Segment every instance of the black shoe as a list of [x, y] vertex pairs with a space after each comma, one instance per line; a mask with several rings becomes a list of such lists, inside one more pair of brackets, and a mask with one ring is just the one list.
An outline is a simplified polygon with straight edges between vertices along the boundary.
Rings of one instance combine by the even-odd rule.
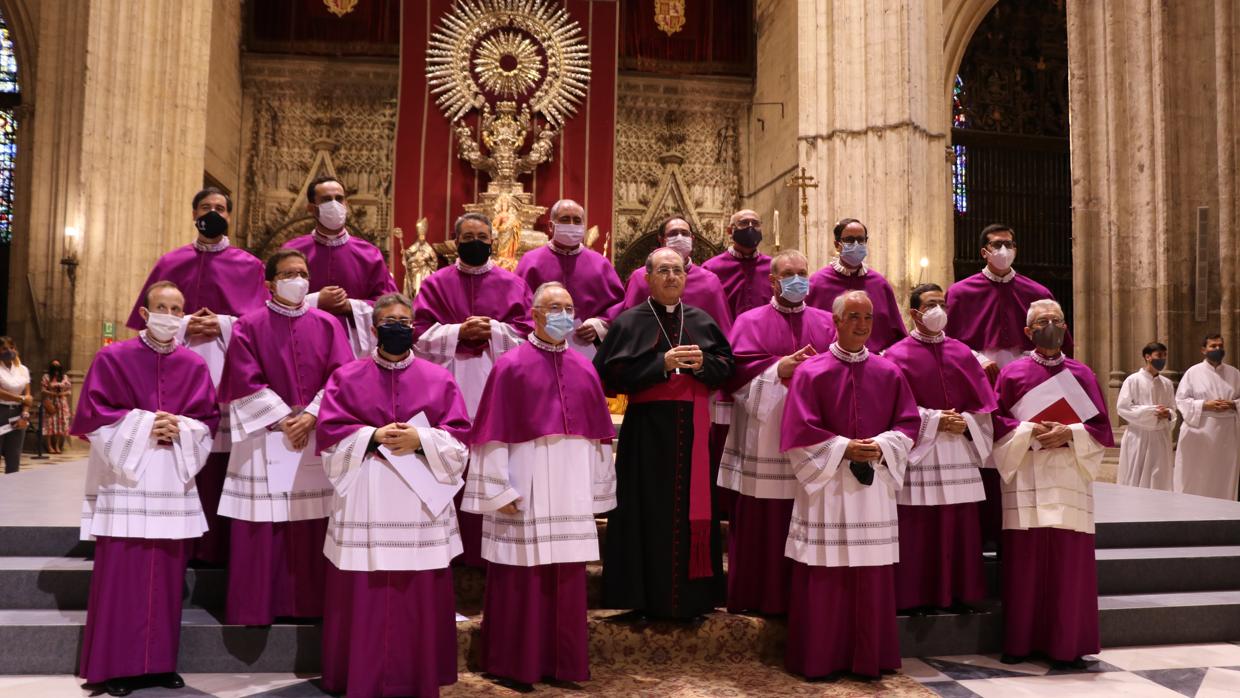
[[105, 692], [111, 696], [126, 696], [132, 693], [132, 687], [126, 679], [111, 679], [103, 682], [102, 686]]
[[1024, 663], [1027, 659], [1027, 656], [1019, 656], [1003, 653], [1000, 658], [1000, 662], [1007, 665], [1012, 665]]
[[1052, 668], [1059, 670], [1084, 670], [1089, 668], [1089, 663], [1083, 657], [1079, 657], [1073, 660], [1064, 661], [1060, 660], [1055, 660], [1051, 662]]
[[170, 689], [177, 689], [182, 688], [186, 685], [183, 679], [178, 673], [172, 672], [159, 675], [155, 677], [156, 685]]
[[531, 684], [525, 683], [517, 681], [504, 677], [487, 673], [484, 673], [483, 676], [500, 686], [519, 693], [532, 693], [537, 689]]
[[980, 610], [970, 605], [963, 603], [956, 603], [942, 610], [948, 614], [968, 615], [974, 615], [980, 613]]
[[915, 607], [913, 608], [898, 610], [896, 615], [904, 615], [911, 618], [919, 618], [927, 615], [927, 610], [923, 607]]

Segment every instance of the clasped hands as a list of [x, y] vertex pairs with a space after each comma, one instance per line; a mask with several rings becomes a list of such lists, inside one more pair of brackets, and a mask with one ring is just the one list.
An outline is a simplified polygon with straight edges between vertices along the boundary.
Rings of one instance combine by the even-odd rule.
[[475, 341], [481, 341], [489, 339], [491, 331], [491, 318], [484, 316], [469, 316], [465, 321], [460, 324], [458, 336], [458, 340]]
[[818, 353], [812, 345], [808, 344], [792, 354], [784, 357], [778, 362], [777, 369], [777, 374], [780, 379], [789, 379], [795, 371], [804, 361]]
[[690, 369], [695, 371], [701, 368], [703, 364], [703, 353], [698, 345], [682, 345], [671, 348], [664, 356], [664, 367], [666, 372], [670, 373], [677, 369]]
[[1072, 432], [1069, 426], [1061, 423], [1051, 421], [1033, 422], [1033, 436], [1043, 448], [1049, 449], [1067, 445], [1072, 439]]
[[963, 434], [967, 429], [967, 423], [963, 416], [958, 413], [953, 409], [939, 411], [938, 431], [953, 434]]
[[190, 316], [185, 330], [186, 337], [194, 338], [213, 339], [220, 336], [221, 332], [217, 315], [204, 306]]
[[1236, 406], [1234, 402], [1229, 400], [1215, 399], [1217, 400], [1205, 400], [1202, 408], [1207, 411], [1224, 412], [1236, 409]]
[[333, 285], [326, 286], [319, 290], [318, 295], [317, 307], [321, 310], [336, 315], [343, 315], [351, 312], [351, 305], [346, 291], [339, 286]]
[[177, 439], [179, 435], [179, 419], [177, 415], [162, 411], [155, 411], [155, 419], [151, 434], [159, 443], [170, 443]]
[[394, 455], [400, 456], [412, 454], [421, 448], [421, 441], [416, 427], [406, 423], [394, 422], [376, 430], [372, 438], [375, 443], [386, 447]]
[[317, 422], [316, 416], [302, 411], [299, 415], [286, 417], [281, 426], [293, 448], [299, 450], [305, 448]]

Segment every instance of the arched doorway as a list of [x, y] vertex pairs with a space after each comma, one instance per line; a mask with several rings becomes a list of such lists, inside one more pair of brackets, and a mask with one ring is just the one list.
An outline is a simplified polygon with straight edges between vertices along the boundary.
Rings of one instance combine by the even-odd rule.
[[987, 224], [1001, 222], [1016, 229], [1019, 250], [1015, 268], [1049, 288], [1063, 306], [1070, 323], [1072, 318], [1072, 260], [1071, 181], [1069, 147], [1066, 9], [1063, 1], [1000, 0], [982, 20], [963, 54], [952, 95], [952, 160], [951, 167], [955, 241], [953, 263], [956, 280], [974, 274], [981, 268], [979, 234]]
[[[21, 101], [17, 60], [6, 17], [0, 12], [0, 288], [8, 289], [11, 272], [11, 258], [13, 237], [16, 231], [14, 186], [16, 173], [18, 118]], [[7, 334], [8, 302], [0, 304], [0, 334]]]

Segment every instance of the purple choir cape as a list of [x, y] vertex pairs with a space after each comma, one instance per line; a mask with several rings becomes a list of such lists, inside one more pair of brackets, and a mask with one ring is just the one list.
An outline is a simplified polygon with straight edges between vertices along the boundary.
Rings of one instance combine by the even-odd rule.
[[[709, 315], [725, 336], [730, 332], [733, 321], [733, 316], [719, 278], [699, 265], [689, 264], [687, 271], [684, 290], [681, 302], [688, 306], [698, 308]], [[650, 295], [644, 267], [638, 267], [630, 276], [623, 300], [609, 311], [608, 321], [613, 322], [622, 312], [645, 302]]]
[[264, 264], [250, 253], [231, 245], [215, 252], [199, 250], [195, 244], [189, 244], [166, 253], [156, 263], [143, 285], [126, 324], [130, 329], [141, 330], [146, 326], [138, 311], [145, 306], [147, 289], [156, 282], [165, 280], [175, 283], [184, 295], [184, 312], [189, 315], [204, 307], [217, 314], [239, 316], [262, 306], [270, 295], [265, 285]]
[[[530, 318], [532, 294], [527, 284], [520, 277], [497, 266], [482, 274], [469, 274], [452, 265], [438, 270], [424, 280], [415, 301], [413, 327], [414, 341], [436, 324], [448, 325], [461, 323], [471, 316], [484, 316], [509, 325], [522, 337], [533, 330]], [[489, 343], [489, 339], [471, 341], [459, 340], [458, 354], [481, 355]]]
[[161, 354], [148, 347], [140, 336], [106, 346], [97, 353], [84, 380], [76, 413], [70, 430], [73, 435], [84, 437], [102, 427], [114, 424], [126, 417], [131, 410], [162, 411], [195, 419], [203, 423], [214, 433], [220, 420], [217, 399], [205, 361], [195, 353], [179, 345], [169, 354]]
[[300, 251], [306, 256], [310, 275], [310, 293], [315, 293], [328, 286], [338, 286], [344, 290], [350, 299], [373, 301], [383, 295], [397, 291], [395, 283], [389, 272], [381, 251], [371, 243], [351, 235], [347, 231], [341, 234], [347, 239], [341, 244], [328, 244], [317, 240], [314, 232], [289, 240], [283, 247]]
[[864, 362], [846, 363], [828, 351], [805, 361], [794, 374], [786, 401], [781, 432], [781, 449], [786, 451], [793, 448], [805, 448], [828, 441], [836, 436], [852, 439], [870, 438], [887, 431], [899, 431], [915, 442], [920, 426], [920, 416], [910, 388], [897, 367], [882, 357], [872, 354]]
[[702, 268], [715, 274], [724, 289], [733, 318], [738, 318], [742, 313], [766, 304], [771, 297], [770, 276], [771, 257], [756, 251], [752, 257], [738, 257], [730, 248], [722, 253], [704, 262]]
[[[1045, 287], [1018, 273], [1013, 280], [1007, 283], [994, 282], [980, 272], [950, 285], [946, 293], [948, 320], [945, 333], [977, 351], [1018, 347], [1023, 351], [1032, 351], [1035, 345], [1024, 333], [1029, 305], [1035, 300], [1054, 299], [1054, 295]], [[1066, 355], [1072, 356], [1073, 343], [1070, 333], [1066, 333], [1062, 349]]]
[[354, 360], [345, 333], [330, 314], [313, 308], [305, 308], [305, 313], [299, 317], [290, 317], [266, 306], [242, 317], [234, 327], [219, 391], [219, 399], [225, 403], [252, 395], [269, 387], [293, 410], [309, 405], [334, 371], [341, 366]]
[[316, 447], [320, 454], [364, 427], [381, 427], [394, 422], [404, 422], [423, 412], [430, 427], [446, 431], [459, 440], [466, 438], [470, 425], [459, 389], [448, 370], [424, 360], [414, 358], [408, 367], [394, 371], [378, 366], [370, 357], [349, 362], [332, 374], [324, 391], [316, 428]]
[[1098, 410], [1098, 414], [1084, 423], [1085, 430], [1103, 447], [1115, 447], [1107, 408], [1096, 378], [1091, 369], [1076, 360], [1066, 357], [1061, 365], [1051, 367], [1043, 366], [1030, 357], [1024, 357], [1006, 366], [999, 375], [995, 388], [998, 400], [998, 409], [993, 416], [995, 442], [1017, 427], [1021, 421], [1011, 416], [1011, 409], [1023, 395], [1057, 373], [1067, 369], [1086, 392]]
[[[599, 377], [590, 361], [575, 351], [553, 352], [542, 350], [529, 341], [507, 352], [497, 360], [489, 376], [467, 443], [474, 445], [495, 442], [512, 444], [532, 441], [548, 435], [569, 435], [608, 442], [614, 438], [615, 432]], [[513, 409], [525, 404], [527, 409]]]
[[820, 354], [827, 352], [836, 335], [831, 314], [806, 304], [800, 312], [783, 313], [772, 306], [773, 299], [766, 304], [748, 311], [738, 317], [729, 337], [735, 363], [734, 374], [725, 384], [724, 392], [731, 395], [765, 371], [773, 364], [809, 344]]
[[909, 336], [884, 351], [883, 357], [894, 364], [900, 369], [909, 385], [918, 406], [928, 409], [941, 410], [952, 409], [958, 412], [991, 413], [996, 409], [995, 395], [981, 366], [967, 345], [950, 337], [945, 337], [942, 343], [926, 343]]
[[843, 293], [855, 290], [865, 290], [872, 301], [874, 314], [872, 333], [865, 346], [872, 352], [878, 353], [907, 336], [900, 308], [891, 286], [884, 277], [871, 267], [864, 276], [844, 276], [829, 264], [813, 274], [810, 279], [810, 290], [806, 303], [831, 313], [833, 301]]
[[606, 312], [624, 297], [624, 288], [615, 269], [609, 261], [599, 253], [583, 247], [579, 253], [565, 254], [553, 250], [553, 242], [542, 247], [528, 252], [522, 256], [515, 273], [523, 279], [532, 291], [537, 289], [541, 284], [554, 281], [562, 283], [571, 295], [576, 312], [576, 317], [582, 321], [604, 316]]

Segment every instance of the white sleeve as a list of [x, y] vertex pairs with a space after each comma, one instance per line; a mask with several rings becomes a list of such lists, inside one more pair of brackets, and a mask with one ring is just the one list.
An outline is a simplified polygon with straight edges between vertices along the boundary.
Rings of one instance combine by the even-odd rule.
[[317, 419], [321, 405], [324, 389], [320, 389], [308, 405], [304, 408], [304, 412], [312, 415]]
[[463, 511], [481, 514], [494, 512], [518, 499], [521, 494], [510, 484], [509, 467], [509, 451], [508, 444], [496, 440], [470, 448], [470, 465], [461, 506]]
[[759, 424], [768, 424], [777, 414], [781, 413], [787, 396], [787, 389], [778, 375], [778, 361], [733, 394], [734, 401], [743, 404], [746, 414], [757, 420]]
[[1144, 405], [1136, 403], [1133, 394], [1135, 390], [1133, 386], [1134, 381], [1131, 376], [1123, 382], [1117, 401], [1117, 412], [1129, 425], [1141, 430], [1152, 430], [1160, 428], [1160, 421], [1157, 416], [1158, 405]]
[[972, 438], [972, 444], [979, 457], [979, 462], [986, 463], [993, 449], [993, 421], [990, 413], [978, 413], [966, 412], [962, 414], [966, 422], [968, 430]]
[[592, 471], [593, 477], [593, 512], [597, 514], [609, 511], [617, 506], [617, 487], [612, 444], [595, 441], [595, 453]]
[[1029, 450], [1032, 441], [1033, 423], [1029, 422], [1021, 422], [1018, 427], [995, 442], [992, 454], [996, 468], [1004, 481], [1011, 482]]
[[182, 483], [188, 484], [193, 477], [204, 467], [211, 452], [212, 436], [208, 427], [200, 421], [189, 417], [178, 415], [179, 436], [173, 443], [174, 458], [178, 475]]
[[931, 453], [938, 437], [938, 432], [941, 410], [924, 408], [918, 405], [918, 410], [921, 422], [915, 445], [907, 457], [910, 462], [918, 463]]
[[898, 490], [903, 487], [905, 472], [908, 464], [910, 451], [913, 445], [913, 440], [903, 433], [894, 430], [881, 433], [872, 438], [880, 448], [883, 458], [876, 468], [880, 476], [889, 473], [893, 490]]
[[823, 488], [829, 480], [835, 476], [844, 458], [844, 454], [850, 440], [840, 436], [836, 436], [831, 439], [807, 448], [793, 448], [786, 452], [796, 477], [807, 494], [813, 495]]
[[459, 339], [460, 323], [446, 325], [437, 323], [425, 331], [413, 345], [413, 351], [417, 357], [444, 366], [454, 360]]
[[1204, 414], [1204, 406], [1205, 400], [1197, 397], [1194, 389], [1192, 376], [1186, 373], [1181, 380], [1176, 393], [1176, 405], [1182, 417], [1184, 424], [1191, 427], [1201, 427], [1206, 418]]
[[1086, 480], [1091, 482], [1096, 479], [1106, 449], [1090, 435], [1083, 423], [1068, 425], [1073, 434], [1071, 446], [1077, 466], [1085, 476]]
[[363, 464], [367, 456], [367, 447], [376, 429], [372, 427], [362, 427], [330, 448], [322, 451], [322, 462], [324, 470], [337, 495], [342, 497], [346, 496], [359, 475]]
[[490, 345], [493, 360], [497, 359], [504, 353], [515, 348], [526, 340], [526, 336], [521, 336], [512, 326], [491, 318], [490, 323], [491, 332]]
[[602, 318], [592, 318], [585, 321], [581, 324], [593, 327], [600, 341], [604, 340], [609, 328], [609, 323]]
[[370, 331], [373, 314], [373, 306], [364, 300], [348, 299], [352, 313], [349, 328], [349, 341], [356, 357], [361, 358], [369, 355], [377, 344], [377, 339]]
[[429, 469], [437, 481], [444, 484], [450, 484], [459, 482], [468, 461], [469, 449], [446, 431], [437, 428], [416, 426], [421, 444], [421, 448], [426, 457]]
[[228, 406], [230, 419], [230, 426], [233, 442], [240, 441], [273, 425], [291, 414], [292, 410], [269, 386], [247, 396], [231, 401]]
[[153, 445], [151, 435], [156, 415], [150, 411], [135, 409], [129, 411], [124, 418], [112, 424], [99, 428], [88, 436], [93, 444], [98, 444], [98, 453], [111, 470], [132, 482], [137, 482], [141, 477], [145, 468], [148, 452]]

